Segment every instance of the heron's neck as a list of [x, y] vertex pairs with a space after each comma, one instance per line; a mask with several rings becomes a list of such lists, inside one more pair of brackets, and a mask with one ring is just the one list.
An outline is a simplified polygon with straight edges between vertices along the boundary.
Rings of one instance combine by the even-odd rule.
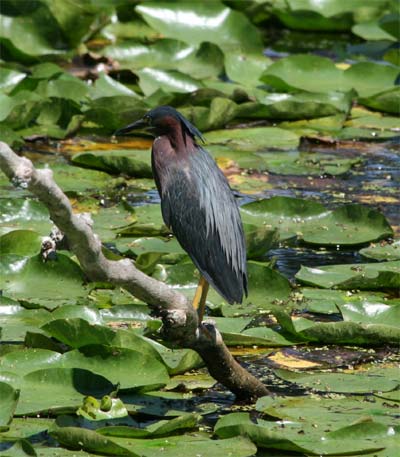
[[170, 132], [166, 135], [173, 149], [177, 155], [182, 156], [187, 156], [193, 153], [197, 150], [196, 144], [192, 137], [182, 130], [181, 126], [179, 125], [174, 130]]

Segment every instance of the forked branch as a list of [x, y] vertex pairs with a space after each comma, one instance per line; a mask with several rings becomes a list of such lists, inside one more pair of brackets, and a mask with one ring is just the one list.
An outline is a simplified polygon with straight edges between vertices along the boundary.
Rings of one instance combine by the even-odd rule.
[[85, 274], [91, 281], [104, 281], [123, 287], [139, 299], [160, 310], [164, 325], [163, 336], [181, 347], [194, 349], [201, 355], [212, 376], [241, 398], [253, 398], [269, 394], [265, 386], [236, 362], [225, 345], [219, 332], [212, 324], [202, 324], [198, 322], [197, 313], [184, 295], [170, 288], [165, 284], [146, 275], [135, 267], [134, 262], [129, 259], [114, 261], [108, 259], [103, 255], [101, 241], [93, 231], [90, 222], [85, 218], [73, 213], [69, 200], [55, 182], [50, 169], [35, 169], [31, 161], [14, 153], [6, 143], [0, 142], [0, 168], [14, 184], [27, 188], [46, 206], [54, 223], [67, 237], [70, 248], [77, 257]]

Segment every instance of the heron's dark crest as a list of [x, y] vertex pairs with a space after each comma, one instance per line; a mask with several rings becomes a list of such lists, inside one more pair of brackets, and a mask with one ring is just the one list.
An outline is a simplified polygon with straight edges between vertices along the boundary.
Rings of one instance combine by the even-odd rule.
[[120, 130], [115, 134], [123, 134], [135, 129], [140, 129], [150, 132], [156, 136], [152, 149], [152, 169], [161, 200], [161, 208], [164, 221], [172, 231], [183, 248], [189, 255], [202, 275], [229, 303], [242, 302], [243, 294], [247, 294], [246, 250], [242, 223], [237, 205], [227, 180], [209, 153], [197, 143], [196, 139], [204, 141], [200, 131], [171, 106], [161, 106], [150, 111], [140, 120]]
[[183, 137], [184, 144], [186, 145], [186, 135], [188, 135], [195, 141], [198, 137], [204, 144], [204, 138], [199, 130], [188, 121], [183, 115], [173, 108], [169, 106], [161, 106], [151, 110], [140, 120], [123, 128], [118, 130], [115, 135], [125, 134], [135, 129], [143, 129], [157, 136], [164, 135], [168, 135], [172, 133], [176, 133], [177, 127], [179, 124]]

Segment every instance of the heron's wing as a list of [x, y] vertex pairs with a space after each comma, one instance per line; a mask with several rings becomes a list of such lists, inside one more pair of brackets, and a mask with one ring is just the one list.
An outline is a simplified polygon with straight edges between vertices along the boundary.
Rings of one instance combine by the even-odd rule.
[[242, 301], [243, 293], [247, 293], [246, 254], [242, 225], [238, 208], [233, 194], [225, 177], [209, 154], [199, 147], [198, 152], [190, 155], [186, 164], [180, 164], [169, 169], [169, 179], [165, 181], [162, 191], [162, 212], [165, 223], [170, 227], [181, 245], [188, 253], [201, 273], [214, 288], [230, 303]]

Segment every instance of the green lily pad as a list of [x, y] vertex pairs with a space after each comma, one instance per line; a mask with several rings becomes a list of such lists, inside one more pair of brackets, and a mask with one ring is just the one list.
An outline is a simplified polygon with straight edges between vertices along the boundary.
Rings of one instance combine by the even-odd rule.
[[380, 244], [372, 245], [368, 248], [364, 248], [359, 251], [362, 256], [372, 259], [380, 261], [386, 260], [390, 261], [395, 260], [400, 260], [400, 240], [396, 240], [391, 244], [384, 243], [386, 244]]
[[350, 204], [342, 206], [334, 210], [328, 210], [321, 204], [313, 201], [283, 197], [272, 197], [274, 198], [261, 200], [246, 204], [241, 207], [241, 213], [244, 221], [257, 225], [263, 225], [270, 228], [278, 228], [281, 240], [297, 236], [306, 243], [322, 245], [355, 245], [378, 239], [392, 235], [392, 230], [384, 216], [377, 211], [357, 204]]
[[267, 170], [273, 173], [287, 175], [299, 175], [316, 176], [327, 175], [338, 176], [346, 173], [356, 164], [362, 161], [358, 158], [340, 158], [335, 155], [307, 153], [292, 151], [294, 152], [266, 153], [259, 154], [265, 162]]
[[391, 391], [397, 388], [400, 383], [396, 379], [395, 370], [389, 371], [389, 376], [385, 375], [387, 370], [381, 369], [378, 371], [354, 373], [299, 373], [286, 370], [278, 369], [274, 371], [277, 376], [287, 381], [296, 383], [308, 388], [312, 388], [318, 391], [342, 393], [361, 393], [384, 392]]
[[146, 96], [149, 96], [158, 90], [161, 89], [168, 93], [170, 92], [175, 93], [188, 93], [193, 92], [204, 86], [201, 81], [190, 76], [175, 70], [164, 70], [147, 67], [136, 71], [136, 72], [139, 77], [139, 84], [141, 89]]
[[181, 455], [187, 457], [195, 457], [208, 454], [217, 457], [225, 457], [230, 455], [234, 455], [238, 457], [251, 457], [256, 451], [256, 446], [248, 439], [241, 437], [234, 437], [230, 439], [218, 440], [210, 439], [202, 436], [188, 435], [182, 435], [173, 437], [152, 439], [143, 440], [133, 439], [122, 439], [124, 438], [114, 439], [121, 445], [128, 444], [143, 457], [157, 457], [160, 453], [159, 449], [163, 448], [163, 454], [167, 457], [173, 457], [177, 455]]
[[[245, 436], [252, 440], [258, 447], [299, 453], [323, 455], [358, 455], [384, 449], [383, 439], [391, 429], [397, 435], [393, 428], [378, 422], [367, 422], [354, 425], [327, 432], [311, 425], [299, 422], [281, 424], [258, 419], [256, 423], [252, 422], [248, 413], [232, 413], [219, 419], [215, 427], [215, 433], [223, 439], [239, 435]], [[394, 446], [397, 437], [389, 445]]]
[[[82, 369], [52, 368], [34, 371], [29, 373], [20, 379], [19, 383], [21, 390], [20, 400], [17, 407], [16, 414], [21, 415], [30, 415], [42, 412], [56, 412], [75, 411], [82, 403], [84, 396], [89, 395], [97, 397], [101, 397], [110, 393], [113, 389], [113, 385], [105, 378]], [[35, 391], [35, 395], [31, 394]]]
[[110, 347], [103, 345], [92, 345], [90, 346], [82, 347], [78, 350], [67, 352], [62, 359], [62, 366], [66, 368], [80, 368], [89, 370], [92, 372], [108, 378], [114, 384], [120, 384], [120, 389], [151, 390], [163, 386], [170, 380], [166, 369], [163, 363], [146, 353], [142, 353], [137, 350], [122, 348]]
[[12, 386], [6, 383], [0, 381], [0, 432], [4, 432], [8, 429], [13, 417], [13, 415], [17, 405], [19, 397], [19, 391], [14, 389]]
[[166, 236], [170, 234], [170, 230], [166, 226], [162, 218], [161, 209], [159, 204], [151, 204], [134, 207], [134, 214], [136, 221], [129, 225], [118, 230], [117, 234], [123, 237], [129, 236], [133, 237]]
[[396, 87], [384, 90], [371, 96], [363, 97], [359, 98], [358, 102], [363, 105], [369, 108], [393, 114], [397, 116], [399, 112], [400, 94], [400, 89], [397, 85]]
[[104, 171], [111, 174], [125, 174], [129, 176], [143, 178], [152, 178], [151, 163], [151, 158], [149, 152], [145, 150], [119, 150], [101, 151], [90, 151], [79, 153], [73, 156], [71, 160], [76, 165], [87, 168], [91, 168]]
[[148, 106], [135, 95], [125, 95], [104, 96], [93, 99], [89, 102], [89, 106], [85, 113], [85, 120], [88, 121], [93, 122], [97, 125], [103, 127], [103, 130], [110, 133], [114, 133], [115, 131], [123, 126], [130, 124], [135, 119], [141, 118], [148, 110]]
[[382, 303], [346, 303], [338, 306], [342, 314], [344, 320], [354, 322], [370, 324], [381, 324], [391, 326], [400, 327], [400, 305], [389, 305]]
[[28, 198], [14, 198], [12, 199], [0, 199], [0, 233], [4, 233], [18, 229], [31, 230], [35, 231], [41, 235], [46, 236], [50, 233], [52, 226], [47, 209], [40, 203], [35, 200]]
[[11, 68], [1, 67], [0, 70], [0, 89], [6, 93], [10, 92], [16, 85], [26, 77], [26, 73], [21, 72]]
[[32, 457], [32, 456], [36, 457], [37, 455], [34, 448], [30, 442], [26, 440], [12, 440], [13, 445], [5, 451], [0, 453], [0, 455], [5, 455], [8, 457]]
[[300, 92], [292, 94], [288, 93], [257, 93], [257, 103], [251, 102], [240, 104], [237, 109], [236, 117], [260, 118], [294, 120], [300, 120], [338, 115], [340, 113], [348, 113], [351, 102], [351, 93], [332, 92], [325, 93], [318, 93]]
[[203, 43], [198, 46], [189, 45], [181, 41], [165, 38], [152, 44], [145, 45], [136, 41], [128, 40], [109, 46], [103, 49], [102, 53], [108, 57], [117, 60], [120, 64], [121, 68], [135, 69], [140, 70], [145, 67], [167, 70], [177, 70], [199, 79], [211, 77], [216, 77], [221, 73], [223, 68], [222, 61], [222, 54], [218, 47], [210, 43]]
[[30, 310], [18, 305], [2, 305], [0, 308], [0, 329], [2, 326], [2, 341], [24, 341], [25, 336], [28, 331], [34, 332], [39, 327], [47, 322], [51, 319], [51, 314], [47, 311], [43, 309], [36, 309]]
[[294, 336], [285, 334], [285, 335], [278, 331], [267, 327], [254, 327], [243, 331], [240, 333], [230, 333], [222, 332], [225, 343], [229, 346], [250, 346], [273, 347], [292, 346], [302, 341], [301, 338], [297, 338]]
[[0, 255], [9, 254], [13, 254], [25, 256], [36, 254], [40, 252], [41, 244], [41, 238], [38, 233], [30, 230], [15, 230], [0, 236]]
[[[217, 308], [221, 310], [222, 314], [226, 317], [249, 314], [257, 310], [267, 307], [275, 300], [284, 300], [289, 296], [291, 288], [290, 284], [286, 278], [278, 272], [267, 265], [260, 262], [249, 261], [247, 265], [248, 271], [249, 288], [249, 293], [248, 297], [244, 297], [242, 304], [231, 305], [227, 304], [221, 296], [211, 288], [207, 297], [207, 305], [213, 309]], [[155, 272], [152, 276], [164, 281], [172, 286], [188, 297], [193, 298], [198, 282], [199, 274], [194, 265], [190, 262], [167, 266], [163, 266], [160, 270]]]
[[299, 143], [299, 137], [292, 132], [274, 127], [259, 127], [257, 128], [239, 129], [219, 130], [207, 133], [206, 137], [206, 141], [211, 144], [223, 144], [235, 150], [251, 152], [267, 150], [270, 148], [285, 149], [289, 149], [296, 148]]
[[111, 426], [98, 429], [97, 432], [105, 436], [112, 436], [126, 438], [141, 438], [156, 437], [166, 435], [178, 435], [182, 434], [184, 430], [192, 429], [197, 426], [200, 417], [198, 414], [188, 413], [169, 420], [158, 421], [144, 428], [139, 428], [127, 426]]
[[126, 406], [130, 414], [138, 413], [155, 417], [175, 417], [183, 415], [187, 413], [208, 414], [215, 412], [218, 408], [217, 404], [210, 402], [198, 402], [193, 394], [185, 393], [157, 391], [141, 394], [135, 394], [121, 392], [120, 397]]
[[[87, 293], [83, 285], [84, 277], [79, 265], [66, 256], [58, 253], [57, 259], [45, 262], [38, 256], [28, 258], [23, 262], [18, 270], [3, 279], [4, 283], [3, 287], [6, 294], [11, 297], [32, 301], [49, 300], [60, 303], [70, 303], [78, 297], [83, 297]], [[50, 283], [53, 287], [48, 287]]]
[[90, 452], [100, 453], [104, 455], [138, 457], [140, 455], [118, 444], [114, 440], [104, 437], [95, 431], [79, 427], [55, 427], [50, 431], [50, 435], [63, 445], [71, 449], [79, 450], [83, 449]]
[[353, 65], [344, 71], [340, 69], [329, 59], [322, 57], [310, 55], [294, 55], [279, 60], [267, 68], [261, 78], [263, 82], [271, 85], [276, 89], [283, 92], [297, 90], [303, 90], [311, 92], [325, 92], [338, 91], [347, 92], [353, 89], [362, 97], [368, 97], [393, 87], [399, 70], [393, 66], [383, 65], [371, 62], [361, 62]]
[[262, 48], [261, 38], [258, 31], [242, 13], [231, 9], [219, 2], [186, 4], [175, 4], [159, 2], [155, 3], [147, 2], [136, 7], [136, 11], [140, 14], [150, 26], [164, 36], [184, 41], [184, 42], [197, 45], [203, 42], [211, 41], [224, 50], [233, 50], [254, 51], [259, 52]]
[[356, 264], [336, 265], [317, 267], [313, 268], [302, 266], [300, 271], [296, 274], [296, 278], [303, 283], [323, 288], [356, 289], [371, 289], [392, 288], [397, 289], [400, 285], [400, 261], [389, 261], [391, 262], [364, 264]]
[[63, 51], [55, 49], [54, 43], [63, 43], [62, 37], [56, 21], [44, 4], [38, 7], [28, 15], [8, 16], [3, 15], [0, 17], [2, 34], [2, 42], [14, 53], [22, 60], [32, 61], [34, 56], [53, 55], [62, 54]]
[[54, 422], [54, 419], [38, 418], [37, 417], [33, 418], [26, 417], [24, 418], [19, 418], [15, 417], [11, 423], [8, 431], [2, 433], [2, 438], [21, 438], [25, 439], [30, 437], [30, 436], [45, 432], [49, 429]]
[[326, 430], [331, 430], [338, 426], [342, 427], [356, 422], [362, 417], [368, 418], [384, 424], [391, 425], [395, 423], [395, 412], [390, 405], [379, 399], [371, 402], [364, 397], [356, 396], [345, 396], [334, 398], [300, 396], [298, 397], [287, 397], [279, 398], [263, 397], [258, 400], [256, 404], [256, 409], [263, 413], [281, 420], [299, 422], [308, 422], [312, 424], [318, 424], [319, 428]]
[[103, 345], [113, 347], [131, 349], [158, 360], [162, 360], [156, 349], [144, 338], [130, 331], [124, 330], [113, 330], [108, 327], [100, 325], [93, 325], [83, 319], [78, 318], [54, 319], [42, 327], [45, 332], [65, 344], [67, 344], [73, 348], [79, 349], [85, 346], [94, 345]]

